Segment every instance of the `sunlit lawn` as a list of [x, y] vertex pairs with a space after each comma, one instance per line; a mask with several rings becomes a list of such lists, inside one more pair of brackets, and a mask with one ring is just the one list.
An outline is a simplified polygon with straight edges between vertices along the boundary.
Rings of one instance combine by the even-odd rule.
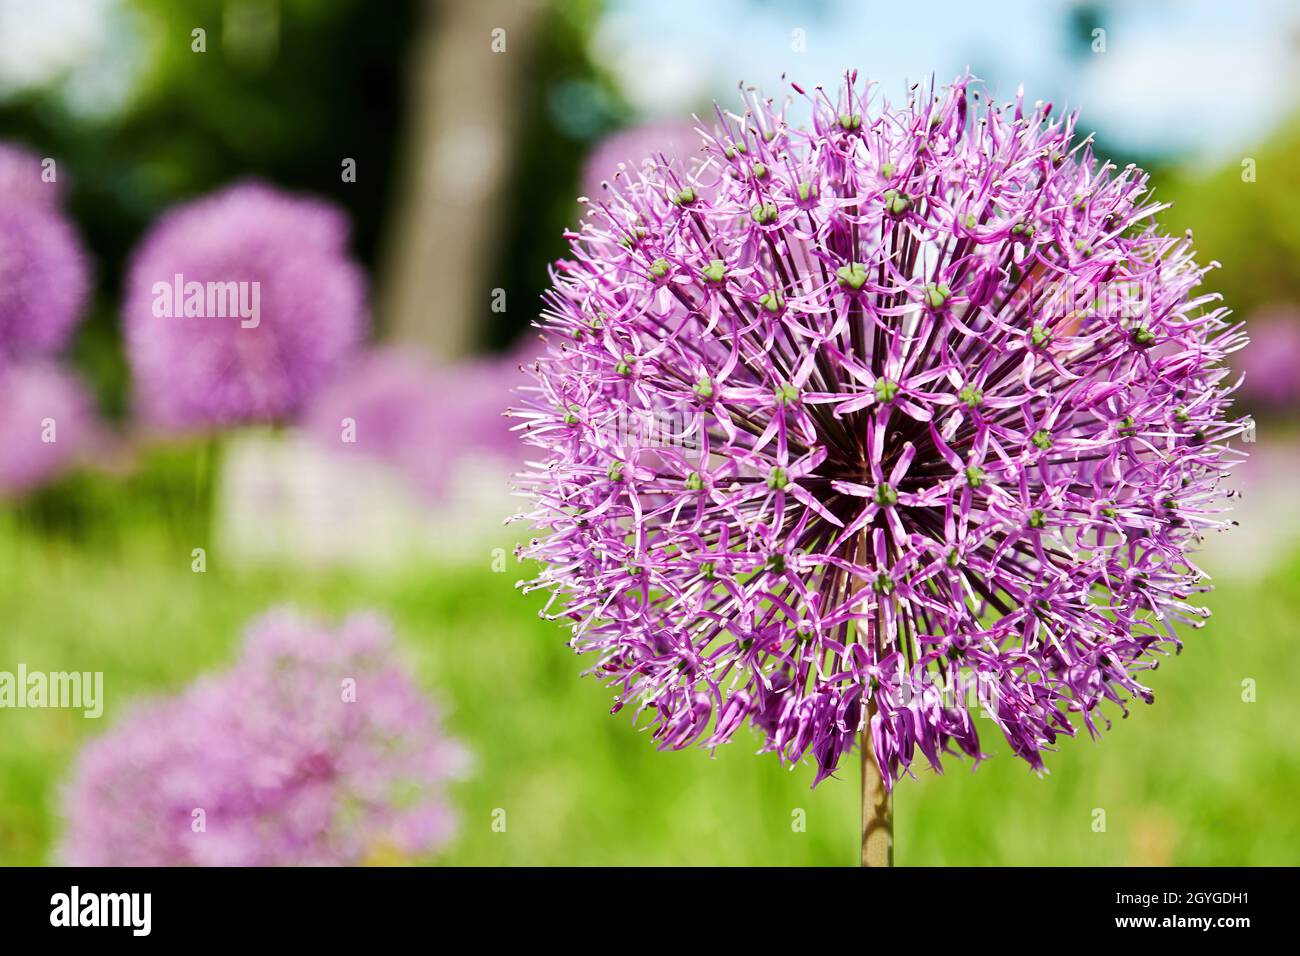
[[[625, 715], [610, 717], [610, 692], [586, 677], [559, 629], [535, 615], [540, 601], [518, 595], [513, 586], [523, 569], [492, 573], [489, 544], [479, 567], [412, 566], [389, 576], [276, 570], [234, 570], [210, 552], [206, 574], [192, 573], [190, 551], [205, 535], [202, 511], [182, 492], [193, 463], [162, 460], [125, 486], [88, 478], [63, 491], [78, 507], [37, 505], [0, 518], [0, 669], [104, 671], [106, 714], [98, 721], [57, 710], [0, 710], [0, 864], [53, 862], [59, 834], [58, 793], [79, 743], [108, 729], [133, 697], [179, 688], [202, 671], [230, 661], [246, 620], [281, 601], [334, 613], [368, 606], [388, 612], [422, 681], [450, 708], [449, 725], [476, 754], [476, 773], [452, 792], [463, 822], [460, 837], [434, 863], [483, 865], [624, 864], [852, 864], [856, 859], [857, 764], [813, 792], [809, 768], [783, 769], [771, 755], [756, 756], [745, 733], [719, 752], [659, 753]], [[974, 774], [955, 760], [943, 779], [926, 770], [897, 791], [897, 862], [901, 864], [1294, 864], [1300, 857], [1295, 794], [1300, 791], [1295, 608], [1300, 597], [1300, 561], [1255, 584], [1225, 584], [1209, 599], [1215, 618], [1204, 631], [1189, 635], [1185, 652], [1151, 676], [1157, 704], [1137, 707], [1097, 744], [1081, 735], [1049, 758], [1050, 774], [1040, 779], [1008, 754], [986, 720], [985, 748], [995, 755]], [[1245, 679], [1256, 681], [1257, 701], [1242, 701]]]

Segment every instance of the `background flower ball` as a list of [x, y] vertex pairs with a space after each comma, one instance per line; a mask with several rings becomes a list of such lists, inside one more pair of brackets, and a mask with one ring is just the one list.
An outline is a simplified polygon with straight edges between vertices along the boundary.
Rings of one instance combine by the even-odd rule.
[[1205, 288], [1190, 236], [1162, 234], [1144, 172], [1103, 163], [1052, 104], [990, 106], [968, 76], [940, 89], [918, 85], [897, 108], [851, 73], [835, 98], [819, 88], [791, 104], [747, 95], [742, 113], [719, 112], [719, 127], [704, 139], [708, 161], [689, 176], [678, 165], [645, 167], [591, 205], [566, 257], [555, 265], [543, 325], [552, 343], [515, 413], [537, 463], [522, 479], [537, 537], [521, 551], [546, 567], [527, 587], [553, 592], [545, 613], [570, 625], [573, 642], [662, 748], [720, 745], [749, 723], [784, 761], [813, 760], [818, 781], [834, 772], [865, 730], [889, 786], [921, 758], [939, 772], [945, 753], [983, 759], [975, 714], [1036, 770], [1060, 737], [1103, 727], [1133, 699], [1151, 700], [1141, 674], [1178, 646], [1177, 625], [1199, 626], [1208, 582], [1189, 556], [1204, 533], [1226, 527], [1223, 478], [1233, 462], [1232, 377], [1223, 359], [1246, 343], [1241, 327]]
[[384, 853], [427, 854], [441, 847], [453, 834], [456, 820], [446, 799], [445, 785], [467, 767], [466, 753], [443, 733], [438, 712], [410, 678], [392, 650], [391, 628], [382, 618], [358, 613], [334, 628], [286, 609], [270, 612], [250, 625], [240, 660], [229, 671], [200, 679], [176, 697], [139, 705], [123, 722], [82, 751], [64, 801], [68, 825], [62, 856], [71, 865], [179, 866], [356, 865]]
[[96, 447], [101, 433], [90, 394], [81, 382], [56, 364], [43, 360], [27, 360], [0, 366], [0, 496], [18, 495], [36, 488], [60, 476], [77, 460], [87, 457]]
[[591, 200], [598, 201], [606, 191], [606, 182], [617, 188], [619, 179], [626, 175], [637, 176], [645, 163], [656, 166], [665, 161], [686, 172], [693, 170], [700, 160], [703, 143], [692, 122], [668, 120], [645, 123], [621, 130], [605, 138], [596, 145], [584, 163], [581, 182], [582, 193]]
[[0, 144], [0, 362], [20, 356], [53, 354], [66, 346], [82, 314], [90, 289], [90, 270], [86, 252], [74, 228], [59, 208], [57, 185], [42, 182], [40, 162], [34, 155]]
[[1262, 309], [1251, 317], [1250, 325], [1252, 336], [1251, 345], [1239, 354], [1238, 366], [1243, 374], [1244, 399], [1249, 410], [1272, 414], [1294, 414], [1300, 402], [1300, 310], [1282, 307]]
[[[366, 326], [366, 291], [363, 271], [347, 253], [348, 227], [344, 214], [326, 202], [287, 195], [261, 184], [240, 184], [170, 211], [147, 234], [132, 259], [125, 299], [125, 335], [134, 380], [136, 411], [148, 423], [167, 429], [198, 429], [246, 422], [280, 420], [294, 416], [354, 351]], [[255, 283], [258, 316], [221, 315], [209, 303], [208, 284], [243, 283], [245, 311], [251, 313]], [[186, 314], [189, 294], [179, 298], [171, 291], [178, 282], [203, 284], [202, 315]]]
[[24, 147], [11, 143], [0, 142], [0, 201], [16, 202], [54, 208], [61, 202], [63, 195], [62, 171], [57, 163], [47, 167], [45, 162], [47, 158], [39, 156]]
[[525, 448], [501, 411], [501, 399], [520, 379], [520, 363], [532, 357], [531, 341], [500, 358], [483, 358], [437, 368], [408, 353], [386, 347], [361, 353], [315, 400], [304, 417], [304, 428], [326, 449], [347, 454], [357, 453], [395, 469], [432, 501], [444, 500], [457, 474], [479, 459], [503, 473], [521, 467]]

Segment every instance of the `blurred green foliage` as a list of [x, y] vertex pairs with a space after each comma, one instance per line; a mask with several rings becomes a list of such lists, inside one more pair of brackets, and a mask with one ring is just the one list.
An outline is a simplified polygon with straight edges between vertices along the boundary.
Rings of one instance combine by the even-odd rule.
[[[616, 93], [613, 81], [594, 66], [588, 52], [589, 34], [602, 6], [600, 0], [569, 0], [546, 5], [534, 34], [526, 73], [531, 80], [522, 87], [514, 107], [512, 182], [506, 203], [504, 236], [493, 267], [487, 271], [491, 287], [505, 288], [509, 302], [524, 303], [526, 307], [491, 314], [485, 343], [502, 348], [517, 338], [541, 309], [541, 292], [549, 286], [548, 266], [567, 252], [564, 230], [576, 227], [580, 208], [576, 200], [583, 163], [593, 144], [627, 120], [627, 106]], [[485, 287], [482, 299], [490, 298]]]
[[1156, 198], [1174, 205], [1162, 215], [1166, 228], [1173, 234], [1191, 228], [1201, 263], [1218, 260], [1223, 266], [1206, 277], [1207, 287], [1220, 292], [1238, 317], [1246, 319], [1258, 308], [1275, 304], [1300, 302], [1295, 282], [1296, 263], [1300, 261], [1300, 161], [1300, 116], [1295, 117], [1246, 155], [1207, 172], [1170, 170], [1157, 181]]
[[[272, 35], [272, 55], [252, 60], [223, 43], [223, 16], [231, 5], [219, 0], [132, 0], [151, 59], [138, 89], [121, 112], [93, 119], [70, 113], [56, 88], [34, 90], [6, 102], [0, 110], [0, 130], [64, 161], [72, 184], [71, 209], [95, 253], [106, 294], [116, 294], [123, 260], [143, 229], [166, 207], [245, 176], [262, 177], [287, 188], [321, 193], [346, 207], [355, 225], [356, 247], [363, 260], [373, 262], [381, 222], [388, 205], [389, 176], [404, 108], [403, 70], [417, 5], [413, 0], [392, 0], [378, 17], [363, 0], [289, 0], [283, 4], [283, 21]], [[343, 157], [358, 160], [358, 182], [342, 186], [340, 173]], [[206, 53], [192, 52], [191, 30], [206, 29]]]

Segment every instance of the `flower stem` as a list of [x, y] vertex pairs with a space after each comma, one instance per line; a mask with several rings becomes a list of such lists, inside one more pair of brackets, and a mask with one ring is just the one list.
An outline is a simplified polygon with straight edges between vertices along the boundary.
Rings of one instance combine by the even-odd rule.
[[876, 711], [875, 699], [868, 701], [866, 722], [861, 733], [862, 792], [861, 843], [861, 866], [866, 867], [893, 867], [893, 829], [892, 796], [885, 787], [882, 772], [877, 763], [871, 740], [870, 722]]

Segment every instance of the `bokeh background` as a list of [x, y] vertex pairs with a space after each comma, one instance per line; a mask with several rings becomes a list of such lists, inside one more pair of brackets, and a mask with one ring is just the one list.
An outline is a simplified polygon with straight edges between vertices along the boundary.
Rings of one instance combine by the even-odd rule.
[[[898, 864], [1292, 864], [1300, 860], [1300, 694], [1300, 522], [1296, 474], [1300, 464], [1300, 119], [1292, 92], [1300, 75], [1300, 11], [1285, 0], [1153, 2], [937, 2], [606, 0], [385, 0], [0, 0], [0, 140], [57, 160], [65, 207], [93, 261], [93, 290], [74, 339], [58, 361], [92, 392], [97, 428], [74, 463], [0, 492], [0, 669], [103, 671], [106, 702], [100, 721], [62, 710], [0, 710], [0, 864], [53, 863], [62, 830], [61, 795], [80, 747], [109, 730], [135, 699], [174, 692], [235, 657], [244, 626], [269, 606], [287, 603], [332, 615], [373, 607], [393, 619], [404, 657], [475, 760], [475, 772], [450, 790], [460, 832], [433, 857], [383, 862], [501, 865], [604, 864], [852, 864], [857, 860], [857, 773], [810, 790], [811, 771], [754, 755], [740, 739], [718, 752], [659, 753], [625, 716], [609, 717], [610, 697], [514, 584], [530, 571], [514, 560], [508, 476], [520, 457], [500, 416], [553, 260], [580, 212], [576, 198], [628, 156], [608, 138], [649, 123], [668, 142], [716, 99], [733, 106], [740, 80], [780, 95], [783, 77], [831, 85], [847, 66], [877, 79], [893, 100], [933, 71], [943, 82], [968, 67], [1002, 100], [1017, 92], [1081, 110], [1103, 156], [1150, 169], [1169, 232], [1193, 228], [1200, 258], [1222, 264], [1208, 280], [1252, 329], [1239, 405], [1258, 423], [1238, 478], [1240, 528], [1206, 543], [1202, 564], [1216, 577], [1210, 626], [1189, 635], [1182, 657], [1150, 676], [1157, 704], [1138, 708], [1100, 741], [1067, 740], [1040, 779], [986, 734], [993, 756], [978, 772], [920, 773], [896, 792]], [[159, 435], [136, 420], [122, 328], [123, 288], [132, 250], [165, 210], [249, 177], [337, 204], [351, 221], [350, 250], [367, 275], [372, 359], [404, 369], [408, 397], [426, 408], [402, 435], [420, 454], [342, 455], [312, 438], [312, 409], [296, 420], [187, 436]]]

